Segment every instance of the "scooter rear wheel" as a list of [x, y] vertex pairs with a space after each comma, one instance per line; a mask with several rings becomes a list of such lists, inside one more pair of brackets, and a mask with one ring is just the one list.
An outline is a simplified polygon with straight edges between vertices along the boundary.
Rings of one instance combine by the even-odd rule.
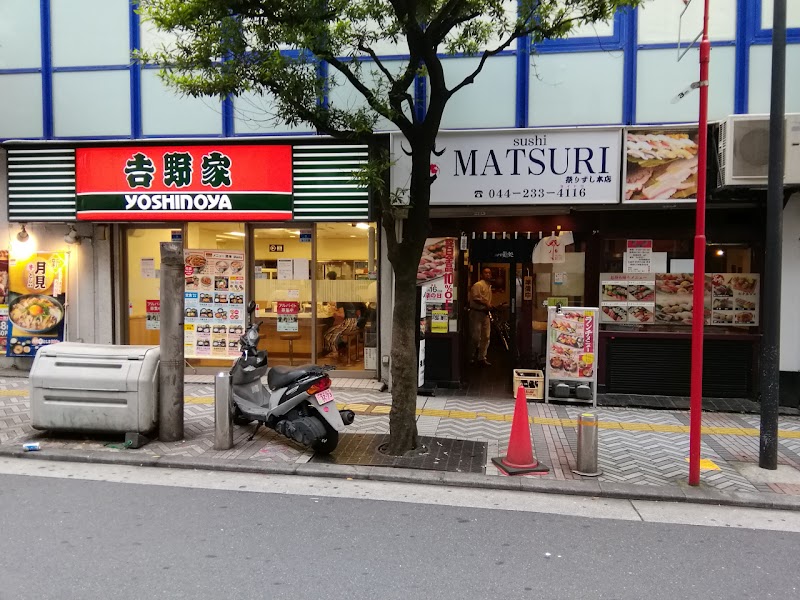
[[251, 424], [254, 420], [247, 417], [242, 414], [240, 410], [239, 410], [237, 406], [234, 410], [233, 418], [232, 419], [234, 424], [241, 426], [245, 426]]
[[312, 445], [312, 449], [319, 454], [329, 454], [335, 450], [338, 444], [339, 438], [339, 433], [336, 431], [326, 427], [326, 436], [323, 438], [318, 438]]

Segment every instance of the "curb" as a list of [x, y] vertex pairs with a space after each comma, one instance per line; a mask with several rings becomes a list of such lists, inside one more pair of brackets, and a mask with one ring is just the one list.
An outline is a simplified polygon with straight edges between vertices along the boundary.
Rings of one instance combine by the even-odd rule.
[[177, 457], [157, 457], [128, 454], [124, 451], [104, 452], [72, 450], [47, 450], [32, 452], [0, 447], [0, 456], [4, 457], [86, 463], [250, 473], [270, 475], [291, 475], [418, 484], [556, 494], [602, 498], [690, 503], [734, 507], [800, 511], [800, 496], [771, 493], [728, 493], [706, 486], [694, 488], [682, 483], [677, 487], [638, 485], [591, 480], [581, 481], [546, 480], [529, 477], [510, 477], [389, 467], [327, 464], [322, 463], [286, 464], [268, 464], [236, 459], [213, 459]]

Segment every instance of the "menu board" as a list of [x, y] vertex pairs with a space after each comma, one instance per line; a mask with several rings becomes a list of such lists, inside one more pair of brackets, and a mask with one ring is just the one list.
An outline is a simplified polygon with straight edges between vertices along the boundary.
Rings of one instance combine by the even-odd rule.
[[185, 250], [184, 352], [187, 358], [222, 358], [239, 356], [239, 338], [244, 332], [246, 312], [244, 308], [244, 253], [232, 251], [200, 250]]
[[[601, 322], [621, 324], [666, 324], [691, 325], [693, 314], [694, 275], [690, 273], [671, 273], [625, 274], [616, 273], [600, 275]], [[704, 324], [711, 325], [757, 326], [759, 321], [759, 274], [716, 273], [705, 275], [704, 288]]]
[[560, 312], [555, 308], [550, 308], [548, 312], [547, 373], [549, 380], [595, 381], [596, 371], [597, 308], [562, 308]]

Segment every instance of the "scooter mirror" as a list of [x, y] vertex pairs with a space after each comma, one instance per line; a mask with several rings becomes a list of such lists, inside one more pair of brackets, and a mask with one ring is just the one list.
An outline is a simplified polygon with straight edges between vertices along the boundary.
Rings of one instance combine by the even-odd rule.
[[247, 310], [248, 314], [252, 315], [256, 308], [256, 302], [252, 299], [248, 304]]

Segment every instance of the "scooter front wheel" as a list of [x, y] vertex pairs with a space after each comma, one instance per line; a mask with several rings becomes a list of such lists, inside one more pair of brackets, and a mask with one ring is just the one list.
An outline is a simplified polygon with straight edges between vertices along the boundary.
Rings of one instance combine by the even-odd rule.
[[329, 454], [335, 450], [338, 444], [339, 438], [339, 433], [336, 431], [326, 427], [326, 435], [322, 438], [318, 438], [312, 445], [312, 449], [319, 454]]

